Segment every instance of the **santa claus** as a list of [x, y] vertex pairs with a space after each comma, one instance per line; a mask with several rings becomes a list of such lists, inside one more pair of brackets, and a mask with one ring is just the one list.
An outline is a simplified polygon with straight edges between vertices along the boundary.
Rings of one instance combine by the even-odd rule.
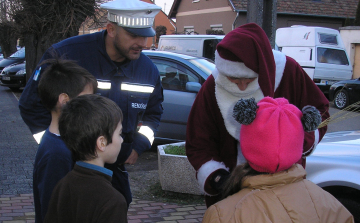
[[[319, 110], [323, 120], [328, 118], [329, 101], [295, 60], [278, 51], [272, 50], [269, 40], [262, 28], [254, 23], [250, 23], [241, 26], [228, 33], [218, 45], [215, 57], [215, 63], [216, 67], [211, 76], [206, 80], [198, 94], [188, 118], [186, 142], [186, 153], [190, 162], [197, 172], [197, 177], [200, 187], [204, 190], [206, 203], [208, 207], [220, 199], [221, 186], [229, 174], [236, 166], [245, 162], [239, 141], [241, 125], [233, 118], [233, 109], [236, 103], [240, 99], [254, 98], [256, 102], [267, 96], [275, 98], [281, 97], [285, 98], [292, 104], [301, 109], [307, 105], [312, 105]], [[305, 166], [305, 157], [311, 154], [326, 132], [326, 126], [311, 132], [305, 132], [302, 158], [297, 162]]]

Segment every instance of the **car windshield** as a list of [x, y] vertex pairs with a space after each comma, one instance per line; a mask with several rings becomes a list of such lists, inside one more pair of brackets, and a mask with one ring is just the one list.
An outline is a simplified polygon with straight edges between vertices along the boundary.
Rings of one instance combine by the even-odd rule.
[[11, 55], [10, 58], [25, 58], [25, 48], [21, 48], [21, 49]]
[[213, 70], [215, 69], [215, 65], [214, 63], [209, 61], [209, 60], [204, 59], [200, 59], [196, 58], [198, 59], [189, 59], [188, 61], [190, 62], [207, 74], [209, 76], [211, 75]]

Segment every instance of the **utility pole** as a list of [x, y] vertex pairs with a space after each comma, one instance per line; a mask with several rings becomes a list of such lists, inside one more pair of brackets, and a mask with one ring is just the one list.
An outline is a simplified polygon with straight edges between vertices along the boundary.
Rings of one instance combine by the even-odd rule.
[[257, 24], [261, 27], [263, 28], [269, 39], [270, 43], [273, 49], [275, 46], [275, 36], [276, 32], [277, 14], [277, 10], [276, 6], [277, 4], [277, 0], [247, 0], [247, 23], [253, 22]]
[[[155, 43], [156, 33], [155, 35], [153, 38], [153, 42], [150, 48], [150, 49], [155, 50], [156, 48]], [[155, 31], [156, 32], [155, 21], [156, 21], [154, 16], [153, 28]], [[154, 5], [155, 4], [155, 0], [153, 0]]]

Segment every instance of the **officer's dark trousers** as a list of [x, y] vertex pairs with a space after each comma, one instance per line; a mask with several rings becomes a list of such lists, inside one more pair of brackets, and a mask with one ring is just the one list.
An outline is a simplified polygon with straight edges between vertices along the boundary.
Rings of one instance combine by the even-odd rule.
[[106, 164], [105, 167], [113, 171], [112, 182], [113, 187], [121, 193], [125, 198], [127, 202], [128, 208], [132, 200], [132, 196], [130, 188], [129, 180], [128, 176], [128, 172], [126, 170], [125, 166], [122, 164], [119, 165], [115, 163], [116, 164]]
[[105, 167], [113, 171], [112, 182], [113, 187], [121, 193], [125, 198], [127, 202], [128, 208], [132, 200], [132, 196], [130, 188], [128, 173], [125, 168], [124, 163], [131, 153], [132, 150], [131, 143], [123, 143], [117, 160], [114, 164], [105, 164]]

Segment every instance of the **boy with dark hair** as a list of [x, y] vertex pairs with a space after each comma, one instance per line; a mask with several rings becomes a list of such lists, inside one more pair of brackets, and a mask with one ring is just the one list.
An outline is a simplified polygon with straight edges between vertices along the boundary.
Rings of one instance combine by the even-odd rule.
[[77, 65], [74, 61], [58, 59], [51, 59], [44, 62], [47, 66], [40, 80], [38, 89], [41, 100], [43, 104], [51, 113], [51, 121], [50, 125], [43, 135], [35, 158], [33, 177], [33, 187], [35, 210], [35, 223], [42, 223], [45, 217], [47, 211], [48, 205], [53, 189], [60, 179], [61, 179], [72, 169], [73, 163], [70, 151], [61, 139], [59, 134], [58, 123], [58, 119], [61, 113], [62, 107], [71, 99], [83, 94], [93, 94], [97, 88], [97, 80], [87, 70]]
[[70, 101], [64, 108], [59, 120], [59, 128], [61, 136], [67, 146], [70, 150], [76, 163], [74, 167], [55, 187], [49, 204], [49, 208], [44, 222], [65, 222], [69, 223], [76, 222], [127, 222], [127, 203], [123, 195], [114, 188], [111, 183], [112, 177], [112, 171], [104, 167], [105, 163], [111, 164], [115, 162], [121, 149], [121, 145], [123, 141], [122, 134], [122, 121], [123, 117], [121, 109], [110, 99], [97, 95], [82, 95]]

